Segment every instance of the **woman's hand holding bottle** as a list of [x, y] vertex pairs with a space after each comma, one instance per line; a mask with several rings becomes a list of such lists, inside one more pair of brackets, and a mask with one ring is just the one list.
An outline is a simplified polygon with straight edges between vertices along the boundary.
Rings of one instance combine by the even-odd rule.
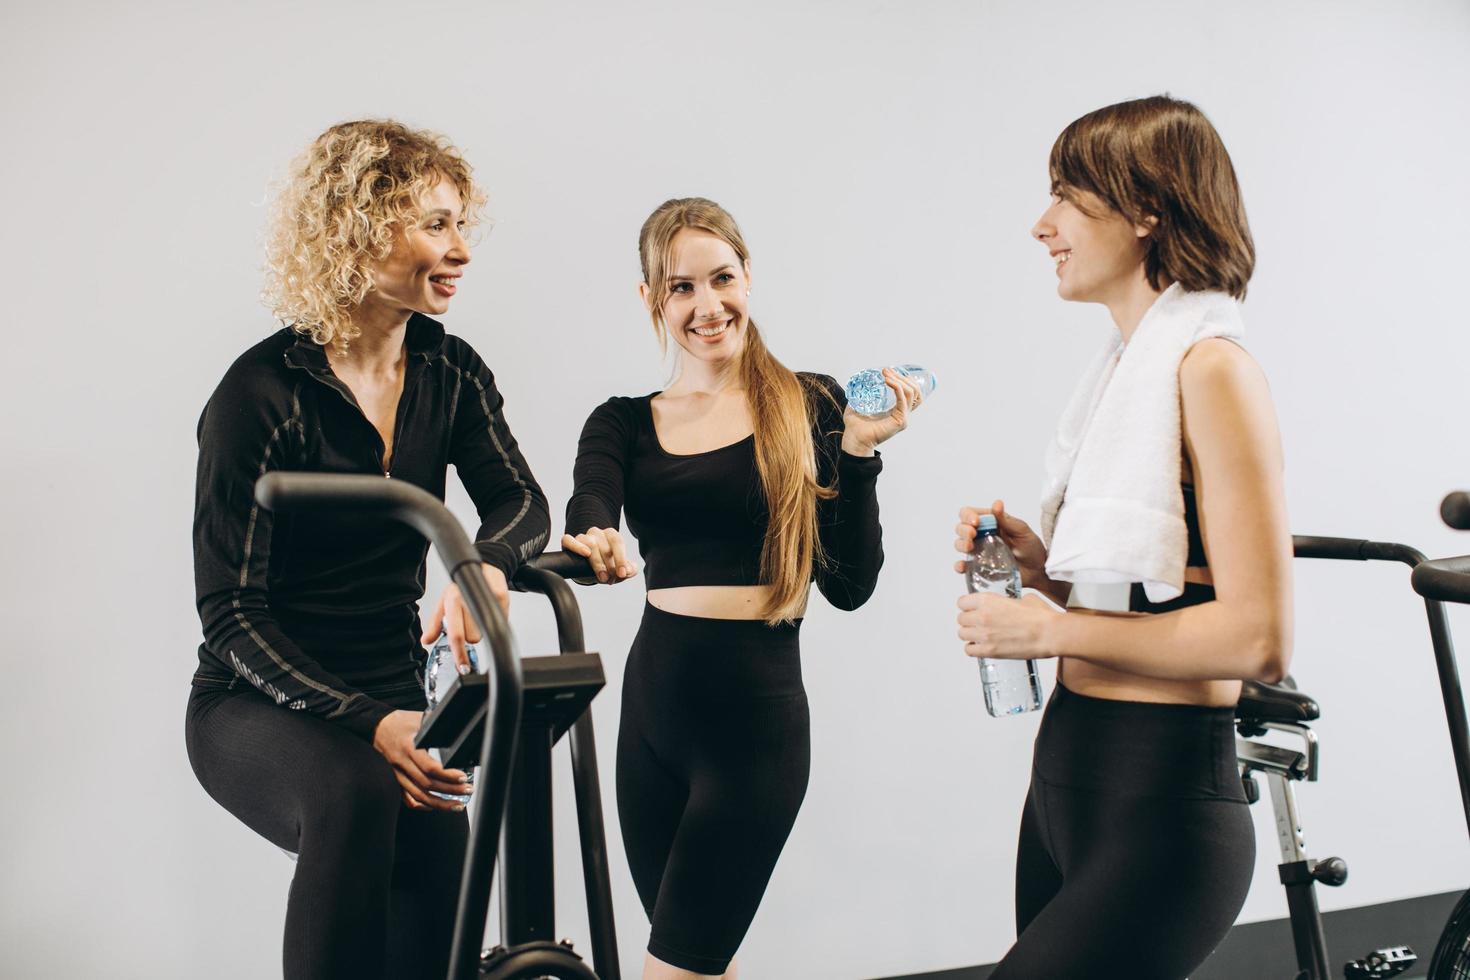
[[[1003, 500], [995, 500], [989, 509], [962, 507], [960, 513], [960, 521], [956, 526], [955, 549], [968, 556], [973, 549], [980, 516], [988, 513], [994, 515], [1001, 535], [1009, 548], [1021, 572], [1023, 588], [1031, 588], [1043, 593], [1061, 605], [1065, 605], [1069, 589], [1067, 584], [1050, 579], [1045, 572], [1047, 550], [1041, 539], [1027, 523], [1006, 512]], [[957, 572], [964, 573], [966, 564], [965, 560], [958, 560], [954, 567]]]
[[957, 615], [958, 637], [964, 642], [964, 652], [971, 657], [1001, 660], [1029, 660], [1059, 656], [1052, 634], [1053, 627], [1063, 615], [1039, 595], [1029, 594], [1015, 600], [992, 593], [971, 593], [959, 597], [956, 604], [960, 611]]
[[[482, 639], [479, 630], [457, 586], [451, 582], [445, 589], [429, 617], [420, 641], [423, 646], [431, 646], [443, 631], [447, 633], [451, 650], [460, 674], [467, 674], [472, 668], [465, 643], [478, 643]], [[509, 588], [504, 573], [494, 566], [482, 563], [481, 571], [492, 596], [504, 612], [509, 612]]]
[[423, 712], [396, 710], [385, 716], [378, 724], [373, 733], [373, 748], [385, 758], [392, 768], [406, 804], [410, 809], [464, 810], [463, 804], [433, 794], [460, 795], [467, 793], [468, 777], [462, 770], [445, 769], [428, 751], [414, 747], [414, 740], [422, 724]]
[[875, 447], [907, 427], [910, 414], [918, 407], [923, 399], [922, 387], [918, 382], [888, 368], [883, 368], [884, 381], [895, 394], [896, 404], [887, 415], [875, 418], [861, 415], [850, 404], [844, 414], [844, 432], [842, 440], [842, 450], [852, 456], [872, 456]]

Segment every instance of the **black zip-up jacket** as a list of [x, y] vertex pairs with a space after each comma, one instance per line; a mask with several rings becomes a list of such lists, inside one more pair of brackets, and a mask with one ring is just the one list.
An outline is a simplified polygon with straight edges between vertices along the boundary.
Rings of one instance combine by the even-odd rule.
[[230, 686], [243, 678], [287, 708], [310, 711], [370, 740], [379, 721], [416, 688], [423, 662], [417, 604], [424, 591], [427, 541], [397, 521], [320, 514], [276, 515], [254, 503], [255, 480], [273, 470], [384, 475], [413, 483], [443, 500], [447, 466], [453, 463], [481, 518], [475, 544], [483, 560], [511, 577], [522, 562], [543, 550], [551, 530], [547, 502], [510, 433], [493, 375], [470, 346], [427, 317], [414, 315], [407, 324], [405, 379], [394, 426], [394, 450], [385, 475], [382, 439], [347, 388], [331, 371], [323, 348], [287, 327], [256, 345], [232, 364], [201, 415], [194, 529], [196, 601], [204, 631], [195, 685]]

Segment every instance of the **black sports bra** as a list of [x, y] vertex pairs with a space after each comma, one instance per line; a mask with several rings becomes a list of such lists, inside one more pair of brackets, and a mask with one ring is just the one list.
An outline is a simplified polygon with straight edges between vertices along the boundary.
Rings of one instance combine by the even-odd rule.
[[[1130, 592], [1129, 610], [1133, 612], [1162, 613], [1214, 600], [1216, 596], [1213, 585], [1186, 581], [1182, 594], [1177, 598], [1159, 603], [1150, 602], [1141, 583], [1134, 583]], [[1192, 484], [1181, 484], [1188, 541], [1186, 566], [1192, 568], [1209, 568], [1200, 529], [1195, 489]]]

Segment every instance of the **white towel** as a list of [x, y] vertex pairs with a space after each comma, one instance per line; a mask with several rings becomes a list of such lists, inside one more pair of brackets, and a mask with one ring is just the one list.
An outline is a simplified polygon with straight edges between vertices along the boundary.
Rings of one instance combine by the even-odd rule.
[[1146, 312], [1126, 347], [1116, 327], [1080, 382], [1066, 408], [1046, 457], [1046, 483], [1042, 495], [1041, 532], [1049, 550], [1046, 572], [1053, 579], [1081, 584], [1143, 583], [1150, 602], [1162, 602], [1182, 595], [1188, 545], [1180, 484], [1182, 437], [1178, 371], [1184, 355], [1197, 341], [1215, 336], [1240, 341], [1244, 331], [1238, 301], [1219, 291], [1185, 291], [1177, 283], [1169, 286]]

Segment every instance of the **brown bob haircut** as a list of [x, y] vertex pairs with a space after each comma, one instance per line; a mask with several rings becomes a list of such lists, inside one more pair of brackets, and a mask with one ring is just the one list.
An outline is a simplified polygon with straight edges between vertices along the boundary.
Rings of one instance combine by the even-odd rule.
[[1049, 163], [1052, 192], [1088, 213], [1078, 192], [1090, 194], [1134, 224], [1154, 224], [1146, 243], [1145, 272], [1149, 284], [1158, 291], [1171, 280], [1189, 291], [1218, 290], [1243, 299], [1254, 267], [1255, 252], [1235, 172], [1221, 138], [1203, 113], [1193, 104], [1163, 95], [1117, 103], [1088, 113], [1068, 125], [1052, 146]]

